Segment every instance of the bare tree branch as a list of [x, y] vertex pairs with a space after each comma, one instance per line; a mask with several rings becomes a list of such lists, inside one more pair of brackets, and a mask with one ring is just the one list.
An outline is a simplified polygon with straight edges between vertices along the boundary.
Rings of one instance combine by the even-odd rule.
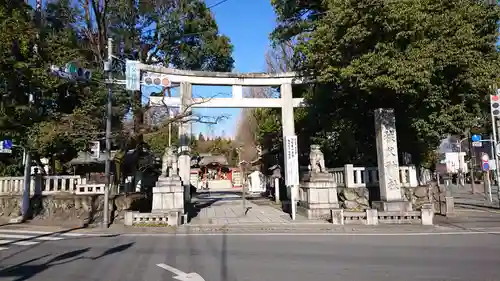
[[[236, 131], [236, 142], [242, 145], [241, 152], [242, 150], [241, 159], [243, 160], [250, 161], [256, 159], [259, 153], [258, 148], [258, 141], [257, 137], [258, 129], [258, 122], [255, 115], [256, 109], [243, 109], [241, 118]], [[267, 73], [275, 73], [288, 72], [293, 70], [292, 58], [293, 58], [293, 41], [287, 41], [276, 47], [276, 48], [266, 52], [265, 56]], [[273, 92], [270, 87], [252, 87], [245, 92], [245, 96], [249, 98], [272, 98]]]

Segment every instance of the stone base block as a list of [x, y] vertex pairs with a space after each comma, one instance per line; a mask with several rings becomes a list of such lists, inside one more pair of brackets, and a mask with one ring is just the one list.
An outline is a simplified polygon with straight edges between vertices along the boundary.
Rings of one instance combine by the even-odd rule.
[[303, 175], [303, 179], [301, 179], [305, 182], [331, 182], [335, 184], [333, 176], [334, 175], [326, 172], [324, 173], [319, 173], [312, 171], [309, 172]]
[[330, 216], [332, 208], [333, 209], [338, 209], [340, 205], [336, 204], [332, 204], [328, 206], [330, 207], [320, 208], [306, 208], [302, 206], [298, 206], [297, 209], [297, 213], [306, 217], [309, 219], [328, 219]]
[[158, 185], [154, 187], [153, 188], [152, 190], [153, 194], [160, 193], [171, 193], [180, 192], [184, 192], [184, 188], [182, 185], [176, 186], [177, 185], [172, 185], [158, 186]]
[[182, 178], [181, 180], [180, 176], [174, 175], [173, 176], [163, 177], [165, 176], [160, 176], [157, 181], [157, 186], [170, 185], [182, 185]]
[[440, 204], [440, 211], [441, 215], [448, 216], [453, 217], [451, 216], [455, 216], [454, 199], [454, 198], [450, 196], [447, 196], [443, 198], [445, 199], [441, 199]]
[[426, 205], [422, 206], [421, 213], [421, 219], [422, 225], [433, 225], [434, 213], [433, 208], [431, 204], [424, 204]]
[[184, 191], [180, 192], [157, 193], [153, 193], [152, 212], [158, 211], [163, 212], [161, 211], [180, 210], [184, 211]]
[[375, 201], [371, 203], [373, 208], [378, 210], [379, 211], [384, 211], [388, 212], [397, 211], [404, 212], [413, 211], [413, 207], [411, 202], [407, 201]]
[[331, 180], [330, 174], [316, 173], [310, 173], [309, 178], [311, 181], [302, 181], [299, 190], [299, 205], [298, 212], [310, 219], [323, 219], [330, 216], [330, 210], [333, 209], [339, 208], [337, 189], [335, 182]]

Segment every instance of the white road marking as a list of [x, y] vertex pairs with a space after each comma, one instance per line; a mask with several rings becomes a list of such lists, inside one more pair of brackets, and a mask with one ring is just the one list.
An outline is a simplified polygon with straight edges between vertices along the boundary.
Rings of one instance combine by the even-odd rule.
[[30, 234], [45, 235], [52, 234], [60, 236], [67, 236], [72, 237], [70, 236], [76, 237], [83, 236], [86, 234], [80, 233], [63, 233], [59, 234], [58, 232], [36, 231], [24, 230], [4, 229], [0, 229], [0, 234], [3, 233], [13, 233], [26, 234]]
[[7, 247], [0, 247], [0, 251], [10, 249]]
[[182, 281], [205, 281], [199, 274], [194, 272], [188, 273], [186, 273], [176, 268], [166, 264], [162, 263], [163, 264], [157, 264], [157, 266], [171, 272], [175, 275], [173, 278]]
[[14, 234], [4, 234], [0, 233], [0, 238], [4, 238], [23, 239], [32, 239], [48, 241], [55, 241], [65, 239], [61, 237], [42, 236], [38, 237], [39, 236], [22, 235]]
[[21, 246], [25, 246], [34, 245], [40, 243], [39, 241], [25, 241], [7, 240], [0, 240], [0, 245], [12, 244]]

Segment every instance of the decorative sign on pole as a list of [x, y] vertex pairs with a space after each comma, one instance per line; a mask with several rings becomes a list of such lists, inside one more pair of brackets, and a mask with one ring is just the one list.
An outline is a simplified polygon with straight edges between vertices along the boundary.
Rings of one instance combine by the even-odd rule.
[[481, 143], [482, 138], [481, 135], [475, 134], [471, 136], [472, 144], [473, 147], [482, 147], [482, 141]]
[[288, 186], [294, 186], [299, 185], [299, 176], [298, 155], [298, 151], [297, 136], [286, 136], [284, 145], [285, 159], [285, 169], [286, 173], [285, 180], [285, 184]]
[[12, 140], [2, 140], [4, 141], [0, 141], [0, 153], [8, 153], [8, 154], [12, 153], [12, 149], [13, 145]]
[[138, 67], [138, 61], [128, 60], [126, 60], [126, 69], [125, 73], [126, 79], [126, 90], [137, 91], [141, 90], [140, 89], [140, 70]]

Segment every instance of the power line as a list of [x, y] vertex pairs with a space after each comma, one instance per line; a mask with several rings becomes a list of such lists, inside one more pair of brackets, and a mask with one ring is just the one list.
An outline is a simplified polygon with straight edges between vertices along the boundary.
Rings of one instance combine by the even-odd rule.
[[222, 0], [208, 7], [208, 9], [211, 9], [228, 1], [230, 0]]
[[[208, 29], [210, 30], [200, 31], [202, 32], [189, 33], [183, 34], [182, 37], [188, 36], [199, 35], [200, 35], [207, 32], [211, 32], [214, 30], [212, 29]], [[230, 0], [222, 0], [206, 8], [209, 10], [222, 4], [229, 1]], [[155, 26], [142, 31], [141, 33], [148, 33], [156, 31], [157, 28], [159, 28]]]

